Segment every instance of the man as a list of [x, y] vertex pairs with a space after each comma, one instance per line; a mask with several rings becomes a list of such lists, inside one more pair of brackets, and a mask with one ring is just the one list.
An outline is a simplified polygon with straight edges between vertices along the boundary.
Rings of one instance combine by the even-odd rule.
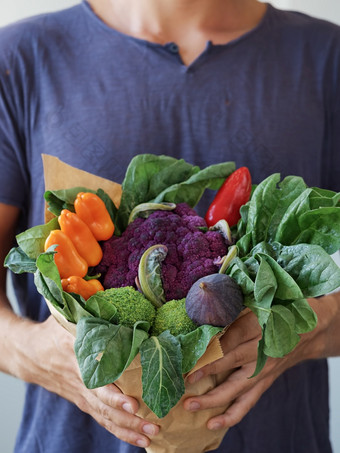
[[[0, 134], [1, 138], [0, 177], [0, 219], [1, 261], [11, 247], [15, 232], [43, 221], [41, 152], [50, 153], [73, 165], [120, 182], [128, 162], [137, 153], [149, 152], [173, 155], [203, 166], [213, 162], [235, 160], [237, 166], [248, 165], [256, 183], [275, 171], [302, 175], [308, 184], [339, 190], [340, 171], [339, 92], [340, 32], [338, 27], [295, 13], [280, 12], [269, 5], [250, 0], [91, 0], [68, 10], [32, 19], [5, 29], [0, 34]], [[21, 276], [15, 283], [22, 318], [13, 314], [5, 293], [5, 272], [1, 271], [0, 333], [0, 369], [29, 383], [22, 422], [15, 452], [134, 452], [147, 446], [160, 428], [136, 416], [138, 402], [120, 392], [113, 384], [96, 390], [87, 390], [82, 383], [73, 351], [73, 338], [56, 323], [35, 291], [32, 280]], [[192, 376], [194, 381], [207, 373], [216, 373], [223, 369], [236, 369], [226, 381], [205, 396], [188, 398], [183, 405], [188, 410], [198, 410], [231, 403], [226, 413], [209, 421], [208, 429], [231, 427], [218, 451], [253, 453], [300, 451], [325, 453], [331, 451], [328, 435], [327, 366], [324, 360], [311, 360], [340, 354], [340, 305], [339, 294], [309, 301], [319, 318], [318, 326], [312, 333], [304, 335], [296, 349], [284, 359], [271, 359], [258, 377], [248, 380], [254, 369], [260, 330], [253, 314], [243, 317], [230, 328], [223, 338], [224, 358]]]

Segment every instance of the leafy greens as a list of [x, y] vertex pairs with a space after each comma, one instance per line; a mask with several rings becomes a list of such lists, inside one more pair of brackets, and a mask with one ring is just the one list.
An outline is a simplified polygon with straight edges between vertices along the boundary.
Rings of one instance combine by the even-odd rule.
[[[69, 322], [77, 324], [77, 335], [75, 345], [75, 351], [84, 383], [89, 388], [99, 387], [116, 381], [140, 351], [143, 374], [144, 399], [157, 416], [164, 417], [184, 394], [184, 381], [183, 374], [193, 368], [206, 349], [212, 337], [222, 329], [209, 326], [202, 326], [192, 333], [175, 337], [167, 331], [157, 337], [150, 336], [148, 323], [138, 321], [132, 329], [115, 324], [116, 309], [99, 292], [85, 301], [81, 296], [63, 291], [58, 271], [54, 261], [54, 247], [44, 253], [44, 243], [51, 230], [59, 228], [57, 218], [53, 218], [49, 223], [31, 228], [17, 236], [18, 247], [12, 249], [6, 258], [5, 265], [15, 273], [29, 272], [34, 274], [34, 281], [39, 293], [53, 305]], [[193, 207], [197, 204], [206, 188], [217, 190], [226, 178], [235, 168], [234, 162], [213, 165], [202, 170], [181, 160], [168, 157], [144, 154], [135, 157], [130, 164], [123, 182], [123, 194], [119, 210], [115, 206], [106, 193], [100, 189], [95, 192], [104, 201], [116, 227], [115, 234], [123, 231], [127, 225], [130, 213], [139, 203], [160, 202], [186, 202]], [[45, 199], [51, 212], [57, 217], [63, 208], [74, 211], [73, 205], [78, 192], [94, 192], [84, 187], [75, 187], [70, 189], [49, 191], [45, 192]]]
[[301, 177], [288, 176], [280, 183], [280, 174], [273, 174], [259, 184], [254, 191], [250, 200], [241, 210], [241, 219], [237, 227], [239, 256], [231, 262], [227, 272], [241, 286], [245, 299], [245, 305], [255, 313], [262, 329], [262, 337], [258, 347], [258, 358], [255, 375], [261, 371], [268, 357], [282, 357], [292, 351], [300, 339], [299, 334], [309, 332], [315, 328], [318, 319], [305, 298], [322, 296], [340, 287], [340, 269], [329, 255], [340, 249], [340, 194], [316, 188], [308, 188]]
[[[340, 286], [340, 270], [329, 255], [340, 249], [340, 194], [317, 188], [308, 188], [301, 177], [291, 176], [280, 182], [280, 174], [273, 174], [256, 187], [249, 202], [241, 208], [241, 218], [236, 229], [238, 256], [232, 260], [226, 272], [241, 286], [246, 304], [256, 315], [262, 330], [262, 337], [258, 345], [258, 359], [254, 376], [261, 371], [268, 357], [284, 357], [298, 344], [300, 334], [311, 331], [316, 326], [317, 318], [305, 298], [323, 295]], [[124, 372], [139, 352], [141, 357], [143, 393], [143, 400], [158, 417], [164, 417], [185, 392], [183, 375], [191, 370], [204, 353], [213, 336], [221, 332], [221, 328], [204, 325], [185, 335], [172, 336], [168, 330], [156, 337], [148, 333], [150, 326], [147, 322], [137, 322], [132, 329], [116, 324], [116, 309], [99, 292], [85, 301], [81, 296], [63, 291], [58, 271], [54, 261], [54, 247], [44, 252], [44, 242], [50, 231], [59, 227], [56, 217], [48, 223], [31, 228], [17, 236], [18, 247], [12, 249], [6, 258], [5, 265], [15, 273], [32, 272], [38, 292], [50, 302], [69, 322], [77, 324], [75, 351], [85, 385], [94, 388], [113, 382]], [[144, 154], [132, 159], [123, 182], [123, 192], [120, 206], [118, 210], [107, 194], [100, 189], [96, 192], [104, 201], [116, 226], [116, 234], [120, 234], [126, 228], [131, 211], [139, 204], [164, 202], [175, 203], [185, 202], [194, 208], [206, 188], [217, 190], [234, 168], [233, 162], [213, 165], [204, 169], [170, 157]], [[72, 210], [77, 193], [89, 189], [78, 187], [65, 190], [49, 191], [44, 194], [50, 210], [56, 216], [65, 208]]]

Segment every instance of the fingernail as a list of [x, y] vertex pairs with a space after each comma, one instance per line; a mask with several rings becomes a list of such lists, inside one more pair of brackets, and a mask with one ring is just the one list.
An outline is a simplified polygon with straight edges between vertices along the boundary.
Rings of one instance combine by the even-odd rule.
[[211, 425], [209, 427], [210, 430], [218, 430], [222, 428], [222, 424], [218, 422], [216, 422]]
[[146, 434], [151, 435], [155, 435], [157, 433], [157, 429], [154, 425], [150, 424], [147, 424], [142, 427], [142, 431]]
[[199, 409], [200, 408], [200, 404], [197, 402], [191, 402], [189, 405], [189, 410], [190, 410], [194, 411]]
[[144, 439], [138, 439], [136, 442], [137, 445], [142, 448], [146, 448], [148, 446], [148, 442]]
[[131, 414], [135, 413], [134, 412], [132, 407], [129, 403], [125, 403], [122, 405], [122, 409], [127, 412]]
[[193, 383], [194, 383], [198, 381], [203, 377], [204, 373], [202, 371], [198, 371], [196, 372], [190, 376], [190, 382]]

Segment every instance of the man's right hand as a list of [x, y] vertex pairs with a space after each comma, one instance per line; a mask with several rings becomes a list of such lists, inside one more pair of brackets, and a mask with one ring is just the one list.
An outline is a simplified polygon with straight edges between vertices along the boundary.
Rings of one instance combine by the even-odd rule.
[[13, 243], [15, 227], [19, 216], [19, 208], [0, 203], [0, 351], [0, 371], [10, 374], [27, 382], [37, 384], [77, 405], [82, 411], [90, 415], [101, 425], [118, 438], [131, 444], [144, 448], [150, 444], [150, 437], [158, 433], [159, 427], [135, 415], [139, 406], [135, 399], [125, 395], [113, 384], [93, 390], [87, 389], [82, 381], [74, 350], [74, 337], [68, 332], [51, 316], [45, 321], [40, 323], [18, 317], [12, 310], [6, 295], [6, 272], [2, 265], [5, 257]]
[[25, 362], [30, 362], [30, 366], [25, 367], [24, 373], [21, 377], [27, 382], [33, 382], [40, 385], [50, 391], [55, 393], [77, 405], [82, 411], [88, 413], [101, 425], [121, 440], [137, 446], [145, 448], [150, 442], [148, 437], [157, 434], [159, 429], [157, 425], [152, 424], [135, 415], [139, 407], [138, 403], [135, 399], [125, 395], [113, 384], [92, 390], [87, 389], [82, 381], [79, 369], [74, 352], [74, 337], [58, 324], [51, 315], [45, 322], [32, 324], [28, 329], [29, 333], [25, 350], [29, 349], [31, 357], [24, 357]]

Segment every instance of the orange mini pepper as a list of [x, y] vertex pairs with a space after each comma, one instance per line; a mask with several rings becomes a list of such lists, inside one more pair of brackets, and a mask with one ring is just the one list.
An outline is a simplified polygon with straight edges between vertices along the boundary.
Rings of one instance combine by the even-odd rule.
[[61, 278], [66, 278], [75, 275], [83, 277], [87, 274], [88, 268], [87, 262], [79, 254], [70, 238], [61, 230], [52, 230], [47, 238], [45, 242], [45, 252], [51, 245], [57, 245], [55, 250], [56, 252], [54, 258]]
[[95, 194], [90, 192], [79, 192], [74, 203], [74, 207], [77, 215], [87, 224], [97, 241], [107, 240], [114, 234], [114, 225], [105, 204], [101, 198]]
[[86, 260], [88, 266], [96, 266], [101, 261], [103, 254], [102, 250], [87, 224], [76, 214], [64, 208], [58, 218], [58, 221], [61, 229], [72, 241], [80, 256]]
[[99, 291], [103, 291], [104, 289], [100, 281], [96, 279], [86, 280], [78, 276], [71, 276], [66, 279], [61, 280], [63, 290], [69, 293], [75, 293], [81, 295], [86, 301], [90, 297], [95, 294]]

